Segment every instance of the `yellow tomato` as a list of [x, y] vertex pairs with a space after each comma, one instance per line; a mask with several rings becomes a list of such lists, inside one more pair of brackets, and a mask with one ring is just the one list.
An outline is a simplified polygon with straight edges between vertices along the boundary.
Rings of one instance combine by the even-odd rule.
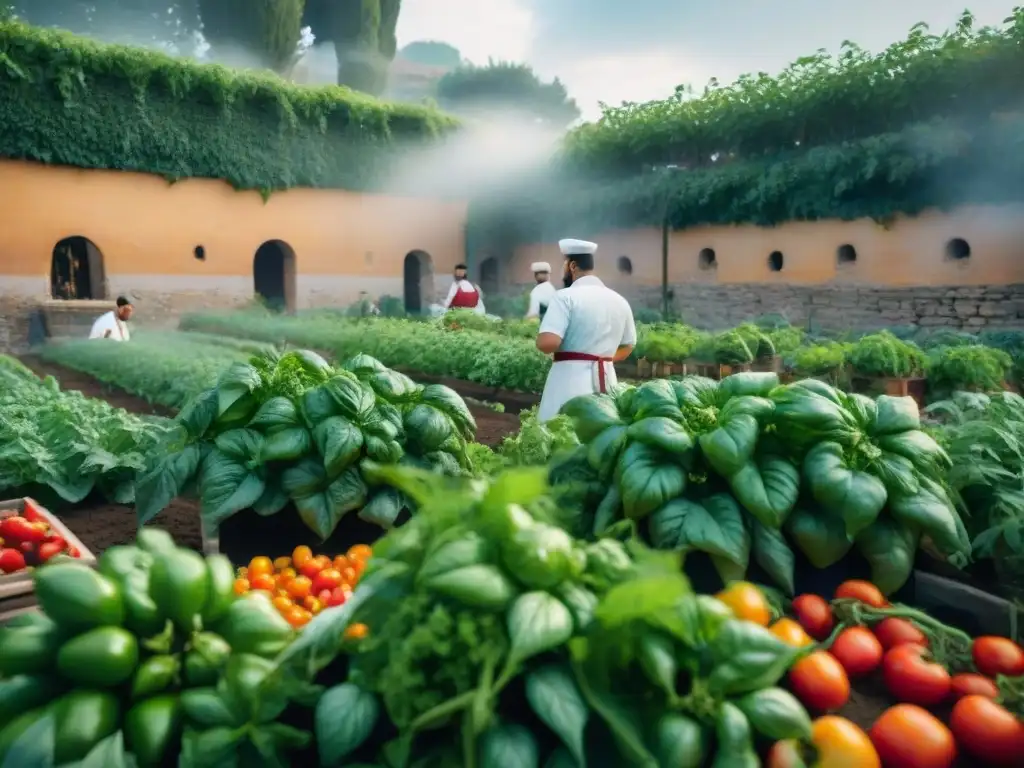
[[244, 594], [249, 591], [250, 587], [249, 581], [245, 578], [239, 578], [234, 581], [234, 590], [235, 594], [240, 595]]
[[347, 554], [350, 560], [368, 561], [372, 556], [372, 551], [371, 547], [365, 544], [356, 544], [350, 548]]
[[295, 548], [292, 554], [292, 562], [296, 568], [300, 568], [313, 557], [311, 549], [307, 546], [302, 545]]
[[277, 557], [273, 562], [274, 569], [277, 571], [281, 571], [291, 566], [291, 557]]
[[349, 626], [344, 633], [344, 638], [350, 640], [357, 640], [365, 638], [369, 633], [369, 629], [365, 623], [356, 623]]
[[769, 627], [769, 631], [788, 645], [795, 647], [806, 647], [811, 645], [815, 642], [807, 633], [799, 623], [789, 618], [781, 618]]
[[311, 620], [312, 616], [308, 611], [300, 606], [292, 606], [285, 616], [286, 621], [293, 627], [298, 628], [303, 626]]
[[273, 562], [267, 556], [257, 556], [252, 559], [248, 567], [248, 576], [253, 577], [260, 575], [269, 575], [273, 573], [274, 569]]
[[323, 608], [323, 603], [318, 598], [311, 596], [307, 596], [303, 601], [303, 607], [309, 611], [314, 615], [318, 614]]
[[347, 556], [343, 555], [339, 555], [334, 558], [333, 565], [334, 569], [340, 572], [344, 570], [351, 565], [351, 562]]
[[312, 583], [308, 577], [302, 576], [297, 576], [289, 582], [286, 589], [293, 598], [299, 599], [303, 599], [309, 595], [311, 591]]
[[282, 614], [286, 614], [294, 605], [294, 603], [290, 597], [282, 596], [276, 596], [273, 600], [273, 604]]
[[716, 598], [729, 607], [737, 618], [747, 620], [764, 627], [768, 626], [772, 618], [771, 610], [765, 597], [756, 586], [747, 582], [739, 581], [731, 584], [724, 590], [717, 594]]

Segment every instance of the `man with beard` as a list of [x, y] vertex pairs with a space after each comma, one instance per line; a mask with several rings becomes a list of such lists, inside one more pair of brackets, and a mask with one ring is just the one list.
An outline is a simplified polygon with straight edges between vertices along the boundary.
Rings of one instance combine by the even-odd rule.
[[486, 314], [479, 288], [467, 279], [467, 268], [465, 264], [457, 264], [454, 270], [453, 283], [443, 304], [444, 310], [469, 309], [480, 315]]
[[597, 392], [606, 393], [618, 383], [613, 364], [628, 357], [636, 343], [636, 330], [632, 311], [627, 301], [593, 274], [597, 244], [587, 241], [564, 239], [559, 242], [559, 247], [565, 258], [563, 273], [565, 288], [556, 292], [540, 325], [536, 346], [543, 353], [553, 355], [553, 362], [547, 378], [538, 413], [540, 422], [549, 421], [557, 415], [564, 404], [572, 398]]
[[116, 341], [130, 341], [130, 334], [127, 323], [133, 313], [133, 305], [128, 298], [122, 296], [117, 298], [115, 309], [100, 316], [94, 323], [90, 332], [89, 339], [112, 339]]
[[528, 311], [525, 319], [543, 319], [547, 310], [557, 291], [550, 281], [550, 265], [545, 262], [536, 262], [530, 265], [537, 284], [531, 291]]

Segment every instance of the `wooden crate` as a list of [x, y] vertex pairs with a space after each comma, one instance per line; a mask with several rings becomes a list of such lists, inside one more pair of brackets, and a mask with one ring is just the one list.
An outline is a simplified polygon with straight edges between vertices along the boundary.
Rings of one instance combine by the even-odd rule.
[[[35, 602], [32, 570], [0, 576], [0, 623], [18, 614], [34, 608]], [[26, 502], [31, 501], [54, 530], [67, 541], [69, 545], [77, 548], [80, 552], [79, 562], [92, 567], [96, 566], [96, 558], [84, 545], [63, 523], [60, 519], [33, 500], [24, 498], [0, 502], [0, 519], [20, 514], [25, 510]]]
[[865, 393], [878, 393], [898, 397], [910, 396], [915, 400], [920, 408], [924, 408], [926, 404], [927, 386], [927, 378], [891, 378], [885, 377], [881, 378], [854, 376], [852, 380], [854, 391]]

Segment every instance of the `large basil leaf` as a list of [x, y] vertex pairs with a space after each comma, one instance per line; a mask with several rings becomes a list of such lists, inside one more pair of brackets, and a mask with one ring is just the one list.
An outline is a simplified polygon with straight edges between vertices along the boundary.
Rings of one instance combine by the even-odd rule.
[[333, 475], [348, 467], [359, 458], [364, 442], [363, 432], [349, 420], [341, 416], [332, 416], [319, 423], [313, 430], [313, 439], [320, 454], [323, 458], [323, 465], [328, 474]]
[[613, 399], [604, 395], [583, 395], [571, 399], [562, 406], [560, 413], [567, 416], [572, 420], [575, 432], [583, 443], [588, 443], [597, 437], [602, 431], [611, 426], [619, 426], [623, 424]]
[[869, 432], [873, 429], [877, 416], [877, 408], [876, 401], [868, 396], [857, 393], [840, 393], [840, 402], [851, 414], [854, 418], [858, 427], [862, 430]]
[[709, 739], [700, 724], [689, 716], [677, 713], [666, 713], [660, 718], [654, 728], [656, 749], [659, 766], [673, 766], [673, 768], [699, 768], [705, 764], [709, 750]]
[[753, 457], [760, 431], [760, 426], [754, 416], [747, 414], [740, 414], [726, 421], [720, 421], [718, 428], [699, 436], [698, 440], [704, 456], [711, 467], [720, 475], [727, 478], [739, 471]]
[[195, 475], [200, 463], [202, 452], [199, 444], [193, 443], [185, 446], [180, 451], [164, 452], [158, 462], [139, 478], [135, 484], [135, 496], [136, 514], [140, 525], [145, 525], [176, 498], [181, 495], [184, 488]]
[[525, 685], [527, 699], [536, 714], [563, 742], [580, 765], [584, 765], [584, 732], [589, 716], [589, 709], [577, 686], [570, 668], [563, 664], [551, 664], [531, 672], [526, 676]]
[[732, 695], [746, 693], [776, 685], [790, 667], [801, 650], [786, 644], [765, 628], [748, 621], [736, 619], [724, 622], [710, 649], [714, 665], [708, 680], [709, 686], [713, 693]]
[[625, 514], [632, 519], [641, 519], [681, 494], [686, 486], [686, 474], [684, 468], [673, 461], [672, 457], [640, 443], [632, 443], [621, 455], [616, 470], [616, 475]]
[[373, 496], [361, 510], [358, 515], [360, 519], [376, 524], [383, 528], [388, 529], [392, 528], [399, 515], [407, 503], [403, 495], [394, 488], [385, 487], [376, 491]]
[[908, 527], [919, 530], [930, 538], [945, 555], [970, 552], [970, 545], [962, 537], [958, 523], [958, 515], [943, 490], [934, 483], [922, 484], [918, 493], [910, 495], [894, 494], [889, 498], [889, 510], [895, 520]]
[[342, 374], [332, 378], [323, 385], [326, 392], [335, 402], [341, 414], [357, 422], [361, 422], [365, 418], [373, 411], [376, 400], [373, 390], [349, 374]]
[[301, 426], [301, 418], [293, 401], [286, 397], [276, 396], [269, 399], [262, 404], [247, 426], [252, 429], [257, 429], [264, 432], [269, 432], [279, 429]]
[[612, 426], [603, 431], [589, 444], [587, 456], [588, 462], [602, 480], [607, 480], [613, 472], [620, 455], [626, 443], [628, 429], [624, 426]]
[[821, 569], [827, 568], [842, 560], [853, 546], [852, 540], [847, 536], [844, 522], [831, 512], [811, 506], [800, 505], [794, 509], [787, 521], [786, 528], [791, 539], [814, 567]]
[[323, 490], [327, 483], [328, 477], [324, 468], [318, 460], [308, 457], [284, 470], [281, 475], [281, 488], [292, 497], [307, 496]]
[[388, 371], [387, 367], [377, 359], [367, 354], [358, 354], [349, 359], [343, 364], [343, 368], [352, 372], [361, 377], [364, 375], [380, 372]]
[[260, 387], [262, 382], [258, 371], [253, 366], [246, 363], [235, 362], [220, 377], [217, 383], [218, 405], [218, 416], [223, 416], [244, 396], [250, 394]]
[[751, 517], [748, 521], [751, 532], [752, 546], [752, 554], [755, 561], [771, 578], [774, 582], [787, 596], [795, 595], [795, 557], [780, 530], [767, 527], [755, 518]]
[[800, 474], [798, 468], [785, 458], [769, 455], [761, 455], [743, 465], [740, 470], [728, 478], [731, 489], [739, 502], [762, 523], [770, 528], [777, 528], [781, 526], [797, 502], [800, 486]]
[[719, 382], [706, 377], [696, 376], [689, 376], [681, 380], [670, 380], [669, 382], [673, 389], [678, 403], [681, 407], [702, 409], [719, 405]]
[[480, 746], [480, 765], [507, 768], [540, 768], [538, 744], [529, 730], [517, 724], [504, 724], [491, 727], [482, 736]]
[[646, 382], [638, 387], [632, 401], [632, 407], [635, 419], [639, 420], [654, 417], [664, 417], [677, 420], [681, 420], [683, 416], [679, 406], [675, 391], [669, 381], [662, 379], [656, 379]]
[[298, 512], [305, 525], [312, 531], [325, 540], [333, 533], [343, 516], [349, 512], [360, 508], [365, 504], [368, 492], [358, 468], [351, 467], [327, 486], [323, 492], [293, 497]]
[[321, 767], [332, 768], [343, 765], [344, 759], [361, 746], [371, 735], [380, 715], [381, 707], [376, 696], [351, 683], [345, 683], [325, 691], [317, 703], [315, 713], [315, 732]]
[[824, 442], [815, 446], [808, 452], [804, 462], [804, 476], [815, 500], [825, 508], [843, 520], [848, 536], [852, 538], [874, 521], [885, 505], [888, 494], [887, 489], [880, 479], [866, 472], [851, 469], [847, 464], [842, 444], [831, 442]]
[[307, 426], [312, 429], [326, 419], [339, 413], [339, 407], [328, 391], [326, 385], [320, 385], [306, 391], [300, 402], [300, 412]]
[[199, 438], [204, 435], [216, 419], [218, 411], [218, 393], [216, 388], [211, 388], [190, 399], [181, 410], [176, 418], [177, 422], [183, 426], [189, 436], [193, 438]]
[[260, 457], [263, 462], [282, 461], [294, 461], [309, 453], [312, 448], [313, 441], [309, 431], [303, 426], [297, 426], [274, 431], [265, 438]]
[[803, 705], [789, 691], [773, 687], [752, 692], [737, 701], [736, 705], [740, 709], [757, 732], [773, 741], [785, 739], [796, 739], [809, 743], [812, 737], [812, 722]]
[[215, 440], [215, 447], [224, 454], [241, 463], [258, 463], [260, 459], [265, 440], [259, 432], [249, 429], [233, 429], [220, 434]]
[[420, 401], [444, 412], [455, 424], [465, 439], [472, 439], [477, 429], [476, 421], [464, 400], [453, 390], [446, 386], [438, 384], [425, 386], [420, 394]]
[[910, 460], [919, 471], [934, 476], [939, 471], [952, 467], [952, 462], [948, 455], [934, 439], [920, 430], [910, 430], [893, 434], [876, 437], [876, 444], [884, 451], [902, 456]]
[[725, 399], [748, 396], [765, 397], [780, 384], [778, 375], [771, 372], [741, 372], [726, 377], [721, 380], [718, 389], [721, 398]]
[[410, 397], [418, 393], [419, 387], [412, 379], [401, 373], [389, 369], [377, 372], [368, 378], [367, 382], [377, 395], [393, 402]]
[[700, 551], [726, 559], [745, 571], [749, 561], [751, 543], [749, 534], [744, 524], [742, 512], [730, 495], [716, 494], [699, 502], [677, 497], [650, 515], [650, 533], [652, 542], [656, 548], [677, 550], [685, 552]]
[[884, 484], [889, 494], [916, 494], [920, 487], [919, 478], [913, 462], [899, 455], [882, 451], [880, 456], [872, 462], [871, 467], [872, 471]]
[[533, 591], [519, 596], [508, 610], [507, 627], [510, 644], [509, 656], [517, 662], [521, 662], [562, 645], [571, 638], [574, 627], [573, 617], [565, 604], [545, 591]]
[[876, 399], [876, 416], [872, 431], [873, 435], [888, 435], [920, 429], [920, 415], [918, 406], [915, 400], [910, 396], [898, 397], [882, 395]]
[[215, 448], [206, 457], [202, 464], [200, 486], [202, 516], [208, 531], [215, 531], [223, 521], [240, 511], [254, 506], [261, 498], [265, 489], [265, 483], [263, 477], [235, 459]]
[[882, 515], [856, 538], [856, 544], [860, 552], [868, 562], [871, 569], [871, 580], [884, 594], [888, 595], [893, 593], [903, 586], [909, 578], [913, 569], [915, 556], [919, 542], [919, 536], [906, 526], [900, 524], [886, 515]]
[[694, 446], [693, 440], [686, 428], [676, 421], [664, 416], [655, 416], [637, 420], [629, 426], [627, 434], [630, 439], [658, 449], [670, 454], [682, 457], [691, 451]]
[[420, 453], [425, 453], [438, 450], [453, 433], [454, 428], [451, 418], [441, 410], [425, 404], [417, 404], [405, 415], [404, 424], [408, 442]]
[[258, 515], [266, 517], [276, 514], [282, 510], [287, 505], [290, 500], [289, 496], [280, 486], [280, 479], [276, 477], [276, 480], [268, 479], [264, 491], [259, 500], [253, 504], [253, 509]]
[[822, 441], [834, 441], [848, 446], [860, 432], [855, 427], [855, 418], [837, 402], [799, 385], [802, 381], [780, 388], [771, 394], [775, 404], [774, 421], [778, 437], [795, 453], [799, 453]]

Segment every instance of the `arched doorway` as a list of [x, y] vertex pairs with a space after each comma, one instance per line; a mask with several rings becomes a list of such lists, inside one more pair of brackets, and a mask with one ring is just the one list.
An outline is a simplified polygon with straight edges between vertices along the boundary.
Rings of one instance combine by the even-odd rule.
[[268, 307], [276, 311], [295, 311], [295, 255], [291, 246], [280, 240], [270, 240], [262, 244], [256, 251], [253, 264], [254, 292], [255, 296], [263, 300]]
[[480, 289], [485, 297], [493, 297], [498, 293], [500, 282], [500, 273], [498, 260], [492, 256], [482, 261], [480, 265]]
[[61, 240], [54, 246], [51, 259], [51, 297], [55, 299], [68, 300], [97, 300], [106, 298], [105, 277], [102, 253], [93, 242], [83, 236], [71, 236]]
[[433, 271], [432, 260], [429, 254], [420, 250], [415, 250], [408, 253], [405, 258], [403, 267], [404, 297], [405, 311], [409, 314], [421, 314], [428, 304], [431, 293], [433, 280]]

